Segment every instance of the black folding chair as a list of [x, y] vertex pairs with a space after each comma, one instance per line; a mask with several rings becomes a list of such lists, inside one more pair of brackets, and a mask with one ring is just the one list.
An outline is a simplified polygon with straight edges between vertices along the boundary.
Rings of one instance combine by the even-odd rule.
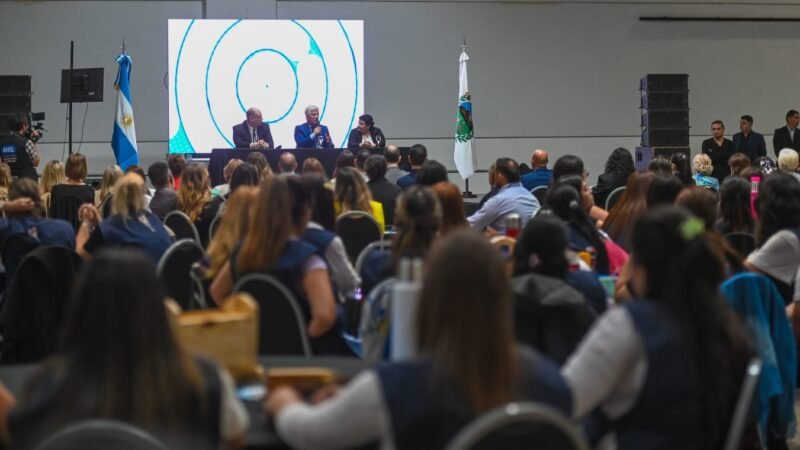
[[109, 194], [101, 203], [100, 208], [100, 213], [103, 218], [111, 217], [112, 211], [113, 194]]
[[544, 205], [545, 200], [548, 190], [548, 186], [539, 186], [532, 188], [530, 192], [538, 200], [540, 205]]
[[76, 275], [82, 263], [81, 257], [71, 250], [63, 247], [50, 246], [39, 248], [33, 251], [22, 260], [7, 291], [5, 303], [0, 321], [3, 331], [2, 351], [0, 357], [3, 363], [28, 363], [35, 362], [51, 354], [56, 350], [64, 311]]
[[174, 299], [184, 310], [195, 309], [199, 306], [193, 299], [194, 284], [191, 274], [192, 265], [204, 257], [204, 252], [198, 243], [191, 239], [183, 239], [171, 245], [163, 255], [157, 267], [157, 276], [168, 296]]
[[312, 353], [306, 326], [306, 321], [299, 303], [292, 293], [274, 277], [264, 274], [251, 274], [245, 276], [236, 283], [234, 292], [245, 292], [251, 295], [259, 305], [259, 355], [299, 355], [311, 358]]
[[108, 449], [123, 450], [167, 450], [167, 446], [148, 433], [132, 425], [116, 421], [100, 419], [94, 419], [76, 423], [68, 426], [46, 439], [36, 446], [36, 450], [104, 450]]
[[80, 222], [78, 212], [81, 206], [85, 203], [84, 200], [78, 197], [70, 196], [61, 198], [54, 202], [52, 204], [48, 210], [48, 217], [56, 219], [61, 219], [70, 223], [76, 231], [80, 225]]
[[736, 232], [734, 233], [730, 233], [723, 235], [726, 240], [741, 256], [746, 257], [755, 250], [756, 246], [755, 236], [747, 233]]
[[609, 194], [606, 200], [605, 207], [605, 211], [610, 211], [617, 203], [621, 198], [625, 190], [624, 186], [615, 189]]
[[367, 245], [373, 242], [381, 240], [382, 236], [380, 231], [380, 227], [376, 219], [367, 213], [356, 211], [348, 211], [338, 216], [336, 220], [336, 234], [342, 239], [346, 252], [351, 263], [355, 263], [359, 255]]
[[191, 239], [198, 243], [198, 244], [202, 242], [197, 229], [194, 224], [187, 215], [179, 211], [173, 211], [164, 216], [164, 225], [171, 229], [175, 235], [176, 240]]
[[357, 258], [354, 267], [356, 273], [360, 275], [362, 268], [370, 253], [377, 250], [383, 250], [391, 248], [392, 242], [389, 240], [381, 240], [370, 243], [366, 246], [360, 253]]
[[213, 238], [222, 222], [222, 217], [221, 215], [217, 215], [212, 221], [209, 226], [209, 235], [208, 239], [209, 243], [213, 240]]
[[588, 446], [576, 426], [569, 420], [548, 406], [542, 404], [522, 402], [504, 405], [479, 417], [468, 425], [447, 445], [446, 450], [498, 450], [538, 448], [552, 450], [588, 450]]
[[762, 368], [762, 361], [758, 358], [754, 358], [749, 362], [731, 422], [726, 438], [724, 450], [738, 450], [741, 446], [742, 437], [750, 419], [751, 407], [756, 391]]

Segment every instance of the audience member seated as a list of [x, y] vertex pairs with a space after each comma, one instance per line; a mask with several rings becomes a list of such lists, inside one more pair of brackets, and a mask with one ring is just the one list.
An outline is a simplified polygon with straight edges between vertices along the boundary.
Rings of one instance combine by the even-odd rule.
[[366, 149], [357, 150], [355, 162], [355, 167], [366, 183], [368, 180], [368, 175], [366, 174], [365, 167], [366, 160], [371, 156], [371, 152]]
[[608, 300], [608, 295], [595, 274], [591, 272], [582, 270], [572, 270], [567, 256], [570, 251], [565, 224], [559, 218], [546, 216], [537, 216], [528, 223], [519, 237], [515, 248], [513, 272], [514, 276], [530, 273], [537, 273], [561, 279], [569, 285], [583, 294], [591, 308], [598, 314], [606, 311]]
[[177, 194], [171, 187], [173, 184], [170, 179], [170, 174], [166, 163], [160, 161], [152, 164], [148, 169], [148, 177], [155, 190], [149, 204], [150, 211], [162, 220], [169, 213], [177, 209]]
[[334, 209], [337, 217], [345, 212], [352, 211], [360, 211], [372, 216], [377, 220], [381, 234], [385, 229], [385, 224], [384, 211], [381, 203], [372, 200], [369, 189], [361, 176], [355, 168], [345, 167], [337, 171], [334, 195]]
[[[394, 282], [393, 276], [397, 273], [402, 257], [413, 256], [425, 258], [437, 237], [441, 224], [441, 209], [437, 198], [429, 188], [416, 186], [404, 192], [399, 202], [395, 225], [397, 233], [394, 237], [391, 252], [383, 251], [373, 252], [366, 261], [362, 269], [362, 290], [368, 297], [363, 306], [359, 334], [362, 340], [363, 358], [370, 360], [377, 360], [388, 356], [387, 338], [390, 332], [389, 314], [393, 294]], [[385, 280], [392, 280], [379, 289], [372, 289]]]
[[224, 198], [229, 198], [239, 187], [248, 186], [257, 187], [259, 184], [261, 176], [257, 169], [254, 165], [247, 163], [242, 164], [233, 171], [229, 185], [230, 186], [228, 195]]
[[369, 180], [367, 184], [373, 200], [381, 203], [385, 218], [385, 222], [390, 225], [394, 223], [394, 214], [396, 207], [396, 201], [402, 191], [397, 185], [388, 181], [385, 177], [387, 166], [385, 158], [380, 155], [372, 155], [367, 160], [365, 164], [365, 170]]
[[395, 145], [389, 144], [384, 151], [384, 157], [387, 162], [387, 171], [386, 176], [387, 180], [395, 184], [396, 184], [398, 179], [408, 174], [405, 170], [400, 169], [399, 166], [401, 155], [399, 148]]
[[421, 144], [416, 144], [410, 147], [409, 152], [408, 159], [411, 166], [411, 171], [397, 180], [397, 184], [401, 189], [405, 190], [415, 184], [417, 174], [422, 166], [427, 160], [427, 150], [425, 146]]
[[716, 192], [719, 190], [719, 181], [715, 178], [711, 176], [713, 169], [711, 162], [711, 158], [705, 154], [698, 154], [693, 161], [693, 166], [695, 173], [693, 178], [697, 186], [710, 189]]
[[488, 183], [490, 191], [481, 198], [479, 202], [478, 209], [482, 208], [486, 202], [497, 194], [500, 190], [496, 182], [496, 168], [493, 162], [489, 167], [487, 171]]
[[41, 178], [39, 181], [43, 205], [47, 208], [50, 204], [50, 198], [53, 186], [65, 182], [64, 166], [59, 160], [51, 160], [44, 167]]
[[227, 203], [216, 232], [209, 244], [207, 254], [207, 267], [204, 276], [209, 280], [213, 280], [229, 260], [236, 247], [240, 244], [247, 234], [251, 219], [250, 211], [257, 198], [258, 188], [250, 186], [243, 186], [231, 195]]
[[448, 182], [449, 180], [446, 167], [438, 161], [432, 160], [427, 160], [420, 168], [415, 179], [415, 184], [429, 187], [440, 182]]
[[[183, 172], [181, 187], [177, 193], [177, 209], [187, 215], [194, 224], [200, 236], [201, 244], [204, 248], [208, 246], [209, 230], [211, 223], [218, 214], [220, 206], [224, 200], [211, 195], [210, 181], [208, 172], [205, 166], [198, 164], [189, 164]], [[250, 154], [261, 154], [256, 152]]]
[[327, 189], [324, 177], [317, 174], [308, 174], [302, 178], [309, 192], [312, 211], [310, 220], [302, 236], [303, 240], [313, 245], [317, 250], [318, 254], [322, 255], [328, 265], [331, 279], [337, 291], [344, 294], [352, 292], [360, 285], [361, 281], [349, 260], [343, 243], [340, 237], [335, 235], [335, 222], [332, 190]]
[[439, 234], [444, 235], [469, 225], [466, 218], [464, 204], [461, 192], [458, 186], [449, 182], [441, 182], [433, 185], [432, 189], [438, 198], [441, 207], [442, 215], [442, 221]]
[[780, 151], [778, 159], [778, 166], [781, 171], [792, 174], [796, 178], [800, 181], [800, 176], [797, 172], [799, 162], [798, 159], [798, 152], [792, 149], [788, 148]]
[[340, 335], [341, 326], [337, 319], [336, 303], [327, 265], [314, 246], [300, 239], [305, 230], [311, 214], [310, 196], [306, 187], [299, 177], [272, 177], [262, 181], [257, 198], [252, 210], [248, 233], [215, 278], [211, 286], [211, 296], [217, 304], [221, 304], [232, 291], [236, 282], [246, 275], [252, 273], [265, 273], [273, 276], [292, 292], [300, 304], [307, 323], [307, 329], [313, 351], [318, 354], [346, 354], [350, 352]]
[[615, 206], [610, 210], [602, 228], [613, 241], [629, 251], [629, 237], [635, 222], [644, 215], [647, 209], [647, 193], [652, 182], [656, 176], [651, 172], [644, 172], [638, 173], [634, 172], [630, 176], [623, 194]]
[[84, 203], [94, 204], [95, 194], [93, 188], [84, 182], [87, 175], [87, 166], [85, 156], [78, 153], [69, 156], [65, 166], [65, 172], [66, 178], [64, 182], [53, 186], [51, 192], [51, 205], [63, 198], [72, 197], [78, 198]]
[[751, 166], [751, 161], [748, 156], [743, 153], [735, 153], [729, 158], [728, 163], [732, 176], [739, 176], [743, 171]]
[[[575, 175], [581, 177], [585, 183], [589, 175], [588, 171], [585, 170], [583, 161], [579, 157], [572, 155], [564, 155], [557, 160], [553, 168], [553, 180], [551, 186], [558, 182], [560, 178], [570, 175]], [[596, 221], [603, 222], [609, 213], [603, 209], [604, 205], [597, 206], [593, 204], [589, 212], [590, 217]], [[582, 189], [577, 190], [580, 193]]]
[[432, 256], [424, 275], [415, 322], [417, 359], [383, 365], [360, 374], [334, 396], [315, 406], [305, 403], [300, 393], [290, 387], [281, 387], [271, 392], [265, 407], [274, 416], [278, 435], [293, 448], [351, 448], [377, 443], [383, 448], [444, 448], [457, 432], [474, 418], [509, 402], [528, 400], [544, 403], [563, 413], [570, 413], [570, 398], [565, 385], [553, 364], [535, 352], [514, 345], [511, 317], [510, 292], [503, 259], [498, 251], [477, 233], [463, 231], [452, 234]]
[[753, 167], [757, 168], [761, 171], [762, 178], [775, 172], [779, 170], [777, 165], [770, 157], [764, 156], [760, 157], [753, 162]]
[[675, 152], [670, 157], [670, 161], [673, 174], [679, 178], [685, 186], [692, 186], [696, 185], [696, 181], [692, 176], [692, 169], [690, 166], [689, 158], [684, 152]]
[[594, 203], [603, 207], [609, 194], [614, 190], [620, 187], [626, 186], [628, 179], [635, 171], [635, 167], [632, 155], [627, 149], [621, 147], [613, 150], [606, 162], [604, 173], [599, 175], [597, 183], [592, 190], [594, 198]]
[[336, 163], [335, 169], [334, 169], [332, 182], [335, 184], [335, 180], [340, 170], [346, 167], [350, 167], [355, 169], [355, 156], [352, 152], [348, 150], [344, 150], [337, 158]]
[[66, 426], [83, 420], [101, 418], [126, 422], [154, 434], [169, 448], [190, 448], [209, 449], [220, 448], [221, 444], [241, 444], [250, 419], [236, 394], [234, 383], [226, 371], [210, 361], [185, 353], [174, 336], [163, 301], [164, 296], [149, 260], [136, 251], [118, 249], [102, 252], [83, 270], [67, 308], [63, 331], [63, 347], [59, 354], [42, 365], [30, 379], [9, 419], [10, 434], [16, 448], [37, 448], [38, 443]]
[[114, 187], [117, 181], [122, 177], [123, 173], [121, 169], [118, 165], [110, 165], [104, 170], [100, 185], [100, 189], [96, 191], [95, 198], [95, 206], [100, 208], [105, 199], [113, 194]]
[[742, 326], [721, 298], [719, 286], [724, 277], [724, 264], [708, 244], [701, 221], [677, 209], [663, 208], [649, 213], [635, 225], [632, 237], [634, 276], [630, 283], [638, 300], [609, 310], [602, 316], [561, 371], [572, 391], [573, 416], [580, 420], [599, 408], [599, 414], [591, 417], [587, 428], [593, 445], [606, 431], [615, 432], [617, 450], [637, 449], [722, 448], [748, 361], [753, 354]]
[[511, 158], [499, 158], [495, 163], [495, 178], [500, 190], [496, 195], [489, 200], [476, 212], [467, 219], [471, 227], [481, 230], [488, 228], [500, 234], [504, 234], [506, 230], [506, 222], [508, 214], [518, 214], [523, 228], [527, 222], [540, 208], [539, 201], [527, 190], [521, 185], [520, 180], [519, 165]]
[[296, 175], [296, 171], [298, 166], [298, 163], [295, 155], [289, 152], [283, 152], [280, 156], [278, 164], [278, 168], [279, 174], [284, 175]]
[[9, 165], [5, 163], [0, 163], [0, 201], [8, 201], [8, 194], [9, 190], [12, 180], [11, 170]]
[[720, 234], [737, 233], [755, 234], [755, 222], [751, 214], [751, 187], [749, 181], [737, 176], [730, 176], [722, 183], [719, 194], [719, 218], [715, 224], [715, 228]]
[[317, 174], [321, 176], [327, 181], [327, 175], [324, 167], [320, 161], [316, 158], [311, 157], [306, 159], [303, 163], [302, 170], [302, 174]]
[[76, 238], [76, 251], [85, 258], [96, 253], [102, 248], [108, 246], [141, 248], [149, 257], [151, 262], [155, 267], [174, 240], [159, 218], [146, 210], [144, 197], [145, 187], [144, 181], [137, 174], [125, 174], [118, 182], [112, 200], [112, 214], [101, 221], [97, 209], [91, 204], [84, 204], [79, 211], [81, 222]]
[[168, 166], [174, 182], [174, 190], [177, 191], [180, 189], [182, 173], [185, 168], [187, 164], [185, 157], [181, 154], [173, 154], [168, 157]]
[[726, 264], [725, 268], [727, 274], [732, 274], [740, 272], [744, 270], [744, 258], [716, 231], [715, 226], [718, 215], [718, 203], [717, 196], [709, 190], [695, 187], [683, 190], [676, 199], [675, 205], [685, 208], [696, 217], [703, 221], [707, 241], [716, 254], [724, 257]]
[[650, 184], [647, 194], [647, 209], [651, 210], [659, 206], [665, 206], [672, 205], [684, 187], [683, 183], [677, 177], [670, 174], [663, 175], [648, 171], [656, 176]]
[[233, 158], [225, 166], [223, 170], [223, 178], [226, 183], [214, 187], [213, 190], [214, 195], [226, 198], [230, 191], [230, 181], [233, 174], [236, 169], [245, 162], [240, 159]]
[[541, 186], [547, 186], [552, 182], [553, 172], [547, 168], [549, 156], [547, 150], [537, 149], [531, 154], [531, 172], [521, 176], [521, 181], [524, 188], [530, 191], [533, 188]]
[[759, 248], [747, 257], [746, 265], [749, 269], [769, 276], [775, 283], [787, 304], [800, 299], [800, 272], [800, 231], [800, 183], [791, 174], [775, 173], [764, 178], [760, 184], [757, 204], [758, 220], [756, 238]]
[[[648, 165], [648, 171], [652, 172], [658, 176], [671, 176], [675, 175], [673, 169], [673, 165], [667, 157], [659, 155], [654, 157], [653, 157]], [[691, 180], [691, 173], [689, 173], [689, 177]], [[680, 180], [684, 183], [686, 182], [683, 179]], [[690, 183], [694, 184], [693, 179]]]
[[[566, 184], [559, 183], [550, 188], [546, 200], [547, 207], [558, 217], [566, 223], [570, 249], [576, 254], [584, 252], [593, 257], [594, 265], [591, 269], [602, 275], [610, 274], [610, 265], [609, 258], [603, 238], [595, 226], [591, 223], [586, 211], [581, 204], [581, 196], [573, 186]], [[570, 262], [578, 262], [574, 260]]]
[[252, 164], [256, 169], [260, 177], [264, 178], [273, 174], [271, 167], [264, 154], [257, 151], [249, 153], [246, 159], [246, 162]]

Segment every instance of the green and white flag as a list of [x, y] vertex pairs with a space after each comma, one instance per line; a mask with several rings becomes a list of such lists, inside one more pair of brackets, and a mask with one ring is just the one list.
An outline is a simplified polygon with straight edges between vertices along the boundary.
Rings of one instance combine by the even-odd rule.
[[466, 47], [464, 47], [459, 58], [459, 97], [456, 132], [455, 137], [454, 161], [457, 169], [464, 180], [474, 175], [475, 157], [473, 149], [473, 139], [474, 137], [472, 115], [472, 104], [468, 86], [467, 64], [469, 57], [466, 52]]

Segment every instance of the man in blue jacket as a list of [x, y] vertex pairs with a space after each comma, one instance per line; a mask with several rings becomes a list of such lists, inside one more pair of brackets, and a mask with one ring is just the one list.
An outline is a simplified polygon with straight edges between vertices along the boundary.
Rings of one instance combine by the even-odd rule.
[[767, 156], [766, 143], [763, 135], [752, 130], [753, 122], [752, 116], [748, 115], [743, 115], [740, 119], [740, 132], [733, 135], [734, 152], [738, 153], [742, 153], [748, 156], [752, 162], [762, 156]]
[[319, 108], [314, 105], [310, 105], [305, 109], [305, 113], [307, 122], [295, 127], [294, 137], [296, 144], [296, 148], [334, 148], [334, 144], [327, 127], [321, 124], [319, 120]]

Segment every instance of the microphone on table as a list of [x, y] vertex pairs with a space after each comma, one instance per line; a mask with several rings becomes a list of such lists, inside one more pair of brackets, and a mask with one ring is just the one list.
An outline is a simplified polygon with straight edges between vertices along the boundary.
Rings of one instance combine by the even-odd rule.
[[282, 145], [278, 145], [278, 146], [274, 148], [277, 149], [275, 150], [282, 149]]

